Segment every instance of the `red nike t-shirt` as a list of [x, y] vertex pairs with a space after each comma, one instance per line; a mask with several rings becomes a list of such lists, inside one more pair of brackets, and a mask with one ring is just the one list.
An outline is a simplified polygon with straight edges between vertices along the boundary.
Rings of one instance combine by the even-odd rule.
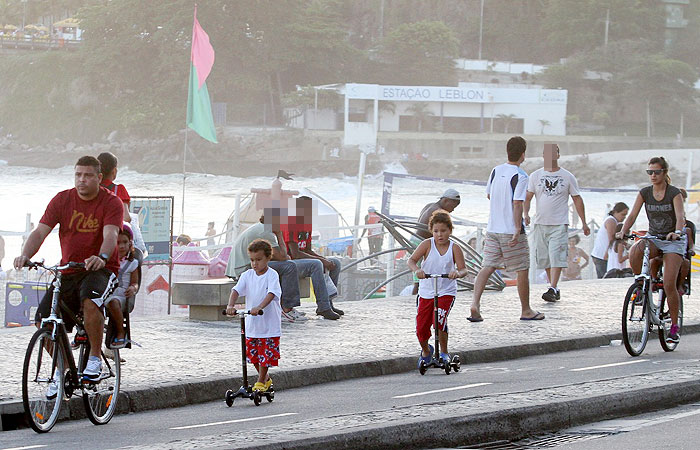
[[[103, 240], [103, 228], [107, 225], [114, 225], [121, 228], [123, 219], [123, 206], [122, 201], [107, 190], [101, 187], [98, 196], [92, 200], [88, 201], [81, 200], [75, 188], [60, 192], [51, 200], [40, 222], [52, 228], [59, 224], [59, 237], [62, 255], [61, 263], [64, 264], [70, 261], [81, 262], [93, 255], [99, 255]], [[105, 267], [117, 275], [119, 269], [118, 251], [116, 245]]]
[[[301, 224], [289, 223], [289, 224], [280, 224], [281, 231], [287, 248], [288, 255], [292, 256], [289, 247], [289, 242], [296, 242], [298, 246], [299, 250], [311, 249], [311, 238], [312, 226], [309, 224]], [[290, 222], [293, 222], [294, 217], [289, 217]]]

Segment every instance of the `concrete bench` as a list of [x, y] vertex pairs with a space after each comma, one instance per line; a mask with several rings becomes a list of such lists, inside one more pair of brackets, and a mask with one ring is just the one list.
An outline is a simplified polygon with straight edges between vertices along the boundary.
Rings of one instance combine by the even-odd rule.
[[[211, 279], [177, 282], [173, 284], [172, 303], [176, 305], [189, 305], [189, 319], [211, 321], [223, 320], [226, 318], [222, 314], [222, 310], [226, 308], [230, 295], [231, 290], [237, 282], [229, 278], [215, 278]], [[305, 298], [310, 296], [310, 278], [299, 278], [300, 292], [300, 297]], [[237, 304], [243, 305], [245, 302], [245, 297], [239, 297]]]

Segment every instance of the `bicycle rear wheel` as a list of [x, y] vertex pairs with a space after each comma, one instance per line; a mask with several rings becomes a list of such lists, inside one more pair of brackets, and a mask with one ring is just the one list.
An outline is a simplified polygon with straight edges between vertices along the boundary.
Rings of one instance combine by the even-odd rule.
[[639, 356], [643, 351], [648, 341], [649, 333], [649, 315], [646, 294], [641, 283], [634, 283], [629, 289], [625, 297], [622, 314], [622, 334], [624, 345], [628, 353], [632, 356]]
[[[101, 352], [102, 373], [98, 379], [94, 381], [83, 381], [83, 401], [87, 416], [94, 425], [102, 425], [108, 423], [115, 413], [120, 389], [120, 379], [121, 375], [119, 350], [113, 350], [115, 360], [111, 361]], [[90, 345], [86, 344], [82, 346], [79, 362], [79, 371], [81, 375], [87, 363], [90, 352]]]
[[[658, 333], [661, 346], [665, 352], [674, 351], [678, 345], [678, 343], [666, 343], [666, 337], [670, 331], [671, 321], [670, 311], [668, 305], [668, 300], [665, 296], [661, 303], [661, 311], [660, 315], [662, 322], [662, 326], [659, 326]], [[682, 296], [679, 296], [679, 303], [678, 320], [679, 332], [678, 331], [679, 338], [682, 334], [683, 324], [683, 300]]]
[[52, 339], [52, 327], [43, 327], [34, 333], [27, 348], [23, 367], [22, 384], [22, 395], [25, 414], [30, 425], [35, 432], [42, 433], [50, 431], [58, 419], [64, 393], [64, 359], [61, 345]]

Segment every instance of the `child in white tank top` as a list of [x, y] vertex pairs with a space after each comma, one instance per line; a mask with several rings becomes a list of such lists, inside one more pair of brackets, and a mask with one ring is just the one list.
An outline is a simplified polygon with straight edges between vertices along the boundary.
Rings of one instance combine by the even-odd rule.
[[[426, 364], [432, 360], [434, 348], [428, 344], [431, 335], [430, 328], [434, 321], [434, 309], [433, 305], [435, 292], [433, 279], [426, 278], [426, 274], [449, 274], [449, 278], [438, 278], [438, 324], [439, 328], [440, 356], [446, 361], [450, 361], [447, 345], [448, 337], [447, 318], [454, 302], [457, 291], [457, 283], [456, 279], [465, 276], [467, 272], [463, 251], [449, 239], [454, 228], [449, 214], [442, 210], [437, 210], [432, 215], [429, 222], [429, 227], [433, 237], [422, 242], [413, 253], [409, 259], [408, 266], [420, 281], [416, 325], [416, 332], [422, 351], [418, 361], [419, 366], [423, 360]], [[423, 258], [421, 268], [416, 264]]]

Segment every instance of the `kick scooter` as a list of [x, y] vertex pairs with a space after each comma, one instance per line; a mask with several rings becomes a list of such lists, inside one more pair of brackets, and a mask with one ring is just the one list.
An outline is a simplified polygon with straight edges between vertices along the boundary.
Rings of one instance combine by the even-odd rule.
[[459, 355], [454, 355], [450, 361], [444, 361], [439, 354], [439, 344], [438, 329], [439, 325], [438, 310], [438, 278], [448, 278], [449, 274], [425, 274], [425, 278], [432, 278], [434, 286], [434, 325], [435, 345], [433, 354], [429, 363], [422, 361], [420, 362], [419, 371], [421, 375], [425, 374], [428, 368], [438, 368], [444, 370], [446, 374], [450, 375], [451, 369], [455, 372], [459, 372], [461, 365]]
[[[243, 384], [237, 391], [227, 390], [225, 394], [225, 401], [228, 407], [232, 407], [235, 398], [239, 397], [251, 399], [257, 407], [260, 405], [263, 395], [271, 403], [274, 399], [274, 388], [270, 387], [266, 392], [254, 391], [248, 382], [246, 352], [245, 316], [251, 314], [249, 309], [248, 311], [237, 311], [237, 315], [240, 315], [241, 341], [242, 364]], [[224, 310], [222, 315], [226, 315], [226, 310]], [[262, 315], [262, 310], [257, 314]]]

